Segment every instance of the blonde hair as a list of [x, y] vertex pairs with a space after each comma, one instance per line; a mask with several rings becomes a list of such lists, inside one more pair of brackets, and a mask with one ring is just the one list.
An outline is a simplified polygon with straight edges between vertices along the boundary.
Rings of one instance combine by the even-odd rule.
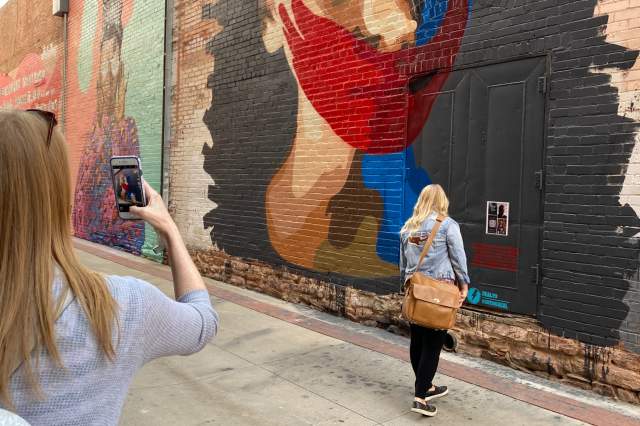
[[99, 346], [110, 360], [116, 356], [112, 336], [116, 320], [117, 306], [102, 276], [83, 267], [77, 259], [72, 245], [70, 224], [72, 191], [66, 144], [59, 128], [54, 128], [49, 148], [46, 143], [49, 126], [45, 119], [32, 112], [0, 110], [0, 402], [13, 408], [8, 382], [15, 367], [22, 363], [34, 396], [41, 398], [41, 389], [33, 367], [38, 365], [38, 349], [31, 354], [34, 344], [45, 349], [59, 367], [63, 367], [56, 343], [55, 328], [56, 315], [64, 296], [55, 303], [52, 293], [54, 262], [58, 265], [71, 291], [84, 311]]
[[449, 201], [442, 187], [437, 184], [432, 184], [423, 188], [415, 205], [412, 216], [408, 219], [401, 230], [402, 233], [407, 232], [413, 232], [419, 229], [421, 225], [428, 216], [434, 212], [441, 215], [448, 216]]

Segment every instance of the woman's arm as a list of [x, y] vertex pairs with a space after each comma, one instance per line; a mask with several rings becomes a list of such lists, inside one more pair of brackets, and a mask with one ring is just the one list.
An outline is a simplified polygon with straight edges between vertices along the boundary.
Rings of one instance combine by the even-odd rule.
[[144, 315], [143, 336], [141, 340], [142, 362], [145, 363], [160, 357], [176, 355], [188, 355], [201, 351], [217, 333], [219, 325], [219, 318], [212, 306], [208, 292], [201, 290], [189, 292], [175, 300], [170, 299], [156, 287], [141, 280], [138, 284], [142, 291], [145, 314]]
[[140, 281], [143, 292], [145, 306], [143, 348], [143, 363], [159, 357], [173, 355], [187, 355], [201, 350], [218, 331], [219, 316], [213, 308], [204, 282], [189, 254], [175, 223], [169, 214], [159, 194], [144, 181], [145, 192], [149, 201], [147, 207], [130, 207], [131, 213], [151, 224], [165, 242], [173, 277], [174, 290], [176, 301], [170, 299], [152, 285]]
[[466, 298], [470, 281], [468, 274], [466, 252], [465, 254], [464, 245], [459, 226], [456, 222], [452, 222], [447, 228], [446, 239], [449, 256], [451, 262], [458, 286], [461, 292], [460, 305], [461, 306]]
[[192, 260], [175, 223], [168, 212], [160, 195], [145, 181], [144, 185], [146, 196], [149, 201], [147, 207], [131, 207], [130, 212], [140, 218], [152, 225], [166, 244], [167, 252], [172, 271], [175, 295], [177, 299], [193, 291], [202, 290], [207, 290], [205, 284], [200, 274]]

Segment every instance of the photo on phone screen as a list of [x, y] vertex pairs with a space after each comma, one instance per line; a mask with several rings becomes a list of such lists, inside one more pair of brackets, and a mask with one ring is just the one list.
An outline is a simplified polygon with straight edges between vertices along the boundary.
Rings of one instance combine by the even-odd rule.
[[144, 196], [140, 169], [139, 164], [136, 158], [124, 159], [117, 159], [113, 158], [111, 163], [113, 182], [117, 205], [120, 216], [127, 218], [130, 206], [145, 206], [146, 202]]

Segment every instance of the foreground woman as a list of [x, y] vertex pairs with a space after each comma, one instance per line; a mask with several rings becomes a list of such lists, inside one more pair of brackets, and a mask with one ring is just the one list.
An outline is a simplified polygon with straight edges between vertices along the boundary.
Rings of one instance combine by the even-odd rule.
[[70, 231], [72, 193], [66, 145], [53, 114], [42, 111], [0, 111], [0, 407], [14, 411], [33, 425], [116, 425], [133, 376], [146, 362], [162, 356], [191, 354], [202, 349], [217, 332], [218, 317], [212, 306], [204, 283], [159, 195], [145, 183], [150, 205], [143, 208], [131, 208], [132, 212], [152, 225], [165, 241], [173, 273], [176, 301], [170, 299], [149, 283], [130, 277], [102, 276], [82, 266], [74, 253]]
[[[414, 273], [419, 272], [441, 281], [447, 282], [451, 285], [458, 285], [460, 292], [459, 306], [461, 306], [467, 296], [469, 281], [465, 251], [459, 225], [452, 219], [448, 217], [449, 202], [445, 193], [440, 185], [429, 185], [423, 189], [414, 208], [412, 217], [408, 219], [401, 231], [401, 250], [400, 269], [404, 284]], [[416, 377], [415, 386], [415, 396], [412, 407], [412, 411], [428, 416], [434, 416], [438, 409], [427, 402], [445, 395], [449, 392], [446, 386], [435, 386], [432, 382], [437, 370], [440, 354], [446, 335], [446, 330], [430, 329], [411, 323], [410, 355], [412, 367]], [[428, 253], [418, 268], [418, 264], [421, 253], [434, 227], [440, 224]]]

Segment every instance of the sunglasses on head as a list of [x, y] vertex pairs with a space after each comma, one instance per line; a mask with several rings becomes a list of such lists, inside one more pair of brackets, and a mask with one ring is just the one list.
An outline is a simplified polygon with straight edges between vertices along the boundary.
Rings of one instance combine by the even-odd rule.
[[32, 112], [37, 114], [45, 120], [49, 125], [47, 139], [46, 143], [47, 149], [50, 145], [52, 135], [54, 127], [58, 124], [55, 114], [52, 112], [43, 110], [35, 109], [27, 109], [26, 112]]

